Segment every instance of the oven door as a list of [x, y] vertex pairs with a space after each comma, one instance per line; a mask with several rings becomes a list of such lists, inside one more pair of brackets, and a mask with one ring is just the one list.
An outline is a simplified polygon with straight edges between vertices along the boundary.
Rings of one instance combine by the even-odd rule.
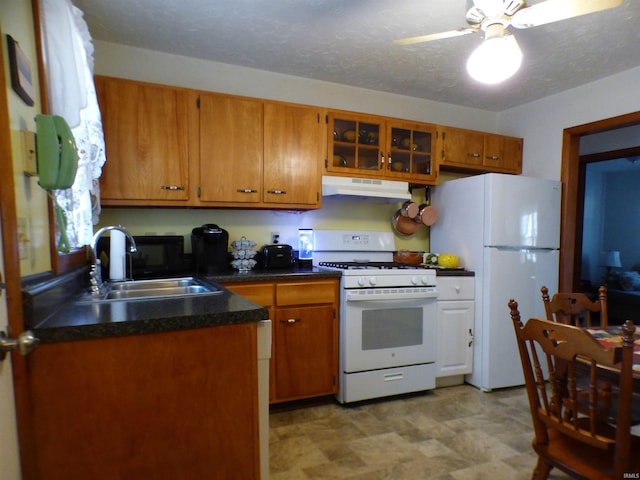
[[436, 307], [437, 293], [431, 288], [385, 288], [360, 290], [345, 290], [343, 296], [344, 306], [342, 320], [341, 362], [343, 371], [349, 373], [400, 366], [413, 365], [436, 362]]

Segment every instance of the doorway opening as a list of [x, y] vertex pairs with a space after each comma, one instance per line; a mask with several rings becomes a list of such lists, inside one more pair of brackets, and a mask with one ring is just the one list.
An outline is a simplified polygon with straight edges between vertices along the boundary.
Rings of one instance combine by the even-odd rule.
[[[585, 189], [588, 165], [618, 158], [630, 158], [640, 156], [640, 147], [627, 148], [620, 150], [612, 150], [586, 155], [580, 155], [581, 140], [593, 135], [610, 132], [640, 124], [640, 111], [627, 114], [563, 130], [563, 147], [561, 177], [563, 187], [562, 210], [562, 219], [560, 247], [559, 291], [580, 291], [584, 288], [583, 268], [583, 233], [585, 210]], [[593, 214], [587, 209], [587, 215]]]

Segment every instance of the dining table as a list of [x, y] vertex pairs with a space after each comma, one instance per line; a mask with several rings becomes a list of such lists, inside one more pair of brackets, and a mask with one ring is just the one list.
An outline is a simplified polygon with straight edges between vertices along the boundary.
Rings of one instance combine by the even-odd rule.
[[[591, 327], [585, 329], [601, 344], [609, 348], [620, 348], [622, 345], [622, 326], [618, 325], [603, 327]], [[635, 394], [640, 394], [640, 326], [637, 326], [634, 336], [633, 359], [633, 390]]]

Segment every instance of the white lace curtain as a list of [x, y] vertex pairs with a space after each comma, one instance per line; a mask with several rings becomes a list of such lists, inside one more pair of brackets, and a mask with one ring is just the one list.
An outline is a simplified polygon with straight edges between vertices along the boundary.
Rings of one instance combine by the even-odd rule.
[[[74, 184], [70, 189], [53, 191], [57, 204], [66, 212], [66, 234], [71, 249], [89, 244], [93, 234], [93, 225], [98, 223], [100, 208], [99, 179], [105, 159], [105, 150], [101, 119], [93, 79], [93, 47], [92, 40], [81, 10], [74, 6], [70, 0], [40, 0], [43, 53], [46, 75], [49, 113], [62, 116], [71, 127], [78, 149], [78, 170]], [[58, 224], [58, 230], [64, 227]]]

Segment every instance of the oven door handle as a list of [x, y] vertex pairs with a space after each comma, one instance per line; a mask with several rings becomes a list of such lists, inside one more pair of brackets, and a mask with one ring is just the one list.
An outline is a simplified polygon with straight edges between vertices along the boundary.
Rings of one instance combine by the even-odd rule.
[[396, 293], [357, 293], [364, 291], [360, 290], [356, 290], [354, 291], [347, 291], [345, 295], [346, 301], [350, 302], [359, 301], [357, 302], [366, 301], [378, 301], [382, 300], [389, 301], [399, 301], [415, 299], [437, 299], [437, 292], [428, 292], [404, 293], [399, 295]]

